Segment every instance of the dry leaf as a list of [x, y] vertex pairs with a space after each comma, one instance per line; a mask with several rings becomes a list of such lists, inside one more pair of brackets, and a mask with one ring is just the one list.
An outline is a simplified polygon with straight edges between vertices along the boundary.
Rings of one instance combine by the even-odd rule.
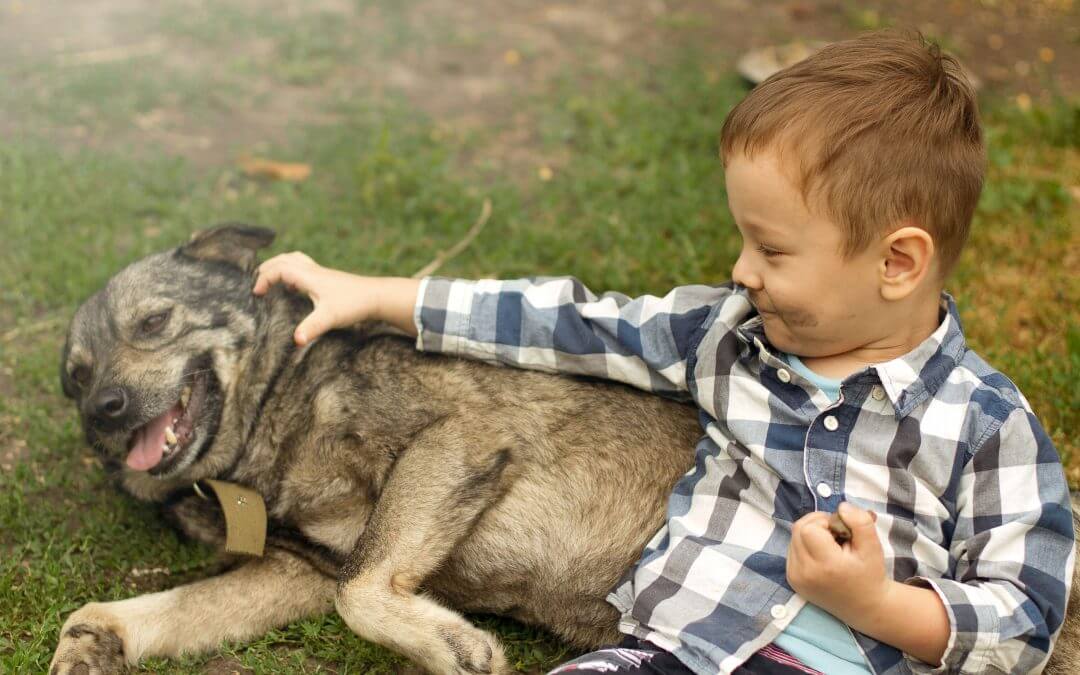
[[1016, 96], [1015, 101], [1017, 106], [1023, 111], [1027, 111], [1031, 109], [1032, 103], [1032, 99], [1027, 93], [1021, 93]]
[[554, 174], [552, 169], [547, 166], [541, 166], [538, 171], [538, 175], [541, 181], [547, 182], [552, 180]]
[[239, 163], [240, 167], [246, 176], [257, 178], [263, 178], [271, 180], [281, 180], [293, 182], [299, 182], [307, 179], [310, 175], [312, 170], [310, 165], [302, 163], [288, 163], [259, 158], [242, 158]]
[[521, 59], [521, 55], [518, 51], [514, 49], [510, 49], [505, 52], [503, 56], [503, 61], [508, 65], [516, 65], [520, 63]]
[[1039, 51], [1039, 59], [1045, 63], [1050, 63], [1054, 60], [1055, 56], [1054, 50], [1049, 47], [1042, 47]]

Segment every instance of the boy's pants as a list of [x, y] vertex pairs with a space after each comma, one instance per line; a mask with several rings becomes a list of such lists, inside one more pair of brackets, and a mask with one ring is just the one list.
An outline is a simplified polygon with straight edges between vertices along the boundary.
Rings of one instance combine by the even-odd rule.
[[[671, 654], [650, 643], [631, 636], [625, 636], [622, 642], [616, 647], [605, 648], [586, 654], [555, 668], [547, 675], [582, 673], [614, 673], [618, 675], [694, 675], [691, 671]], [[778, 647], [769, 644], [737, 668], [732, 675], [824, 675], [818, 671], [801, 664], [798, 660]]]

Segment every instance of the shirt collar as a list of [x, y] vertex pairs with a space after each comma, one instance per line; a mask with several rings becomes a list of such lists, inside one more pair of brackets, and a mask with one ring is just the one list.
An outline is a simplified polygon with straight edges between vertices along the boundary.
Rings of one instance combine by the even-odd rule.
[[966, 347], [958, 312], [954, 299], [943, 291], [940, 302], [943, 318], [938, 328], [912, 351], [898, 358], [872, 366], [895, 409], [898, 417], [904, 417], [926, 400], [934, 396], [963, 357]]
[[[854, 383], [863, 378], [877, 376], [898, 417], [904, 417], [926, 400], [934, 396], [964, 355], [966, 347], [956, 303], [950, 294], [942, 292], [940, 303], [942, 320], [937, 329], [913, 350], [898, 358], [870, 366], [866, 369], [845, 378], [844, 383]], [[739, 326], [735, 333], [752, 349], [763, 347], [773, 350], [765, 337], [763, 320], [755, 309]], [[740, 287], [737, 292], [745, 290]]]

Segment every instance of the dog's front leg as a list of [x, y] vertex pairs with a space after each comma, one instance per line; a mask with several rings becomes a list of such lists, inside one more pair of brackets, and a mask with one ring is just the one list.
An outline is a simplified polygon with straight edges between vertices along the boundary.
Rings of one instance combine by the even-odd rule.
[[460, 614], [416, 592], [422, 581], [441, 565], [472, 528], [483, 511], [506, 489], [515, 470], [510, 449], [498, 440], [498, 434], [476, 428], [477, 424], [446, 420], [423, 431], [397, 461], [359, 543], [341, 571], [335, 606], [342, 617], [359, 636], [399, 651], [432, 672], [440, 674], [499, 674], [508, 670], [502, 649], [496, 637], [472, 625]]
[[210, 650], [227, 640], [247, 640], [300, 618], [327, 612], [333, 608], [334, 582], [291, 554], [271, 548], [265, 556], [224, 574], [170, 590], [113, 602], [87, 604], [69, 617], [61, 630], [59, 644], [54, 656], [50, 673], [56, 675], [71, 673], [109, 674], [122, 672], [127, 664], [134, 664], [144, 657], [161, 656], [169, 657]]

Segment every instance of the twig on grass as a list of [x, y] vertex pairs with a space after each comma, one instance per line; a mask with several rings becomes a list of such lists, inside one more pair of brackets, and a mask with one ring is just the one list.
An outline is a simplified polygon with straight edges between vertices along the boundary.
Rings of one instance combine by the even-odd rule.
[[119, 45], [58, 55], [58, 66], [68, 67], [99, 64], [127, 60], [133, 58], [158, 54], [164, 49], [164, 45], [158, 39], [145, 42], [125, 45]]
[[420, 270], [412, 275], [412, 278], [420, 278], [432, 274], [448, 260], [456, 256], [472, 242], [485, 225], [490, 216], [492, 207], [490, 198], [485, 198], [482, 204], [481, 212], [477, 220], [466, 234], [464, 238], [447, 250], [439, 252], [435, 259]]

